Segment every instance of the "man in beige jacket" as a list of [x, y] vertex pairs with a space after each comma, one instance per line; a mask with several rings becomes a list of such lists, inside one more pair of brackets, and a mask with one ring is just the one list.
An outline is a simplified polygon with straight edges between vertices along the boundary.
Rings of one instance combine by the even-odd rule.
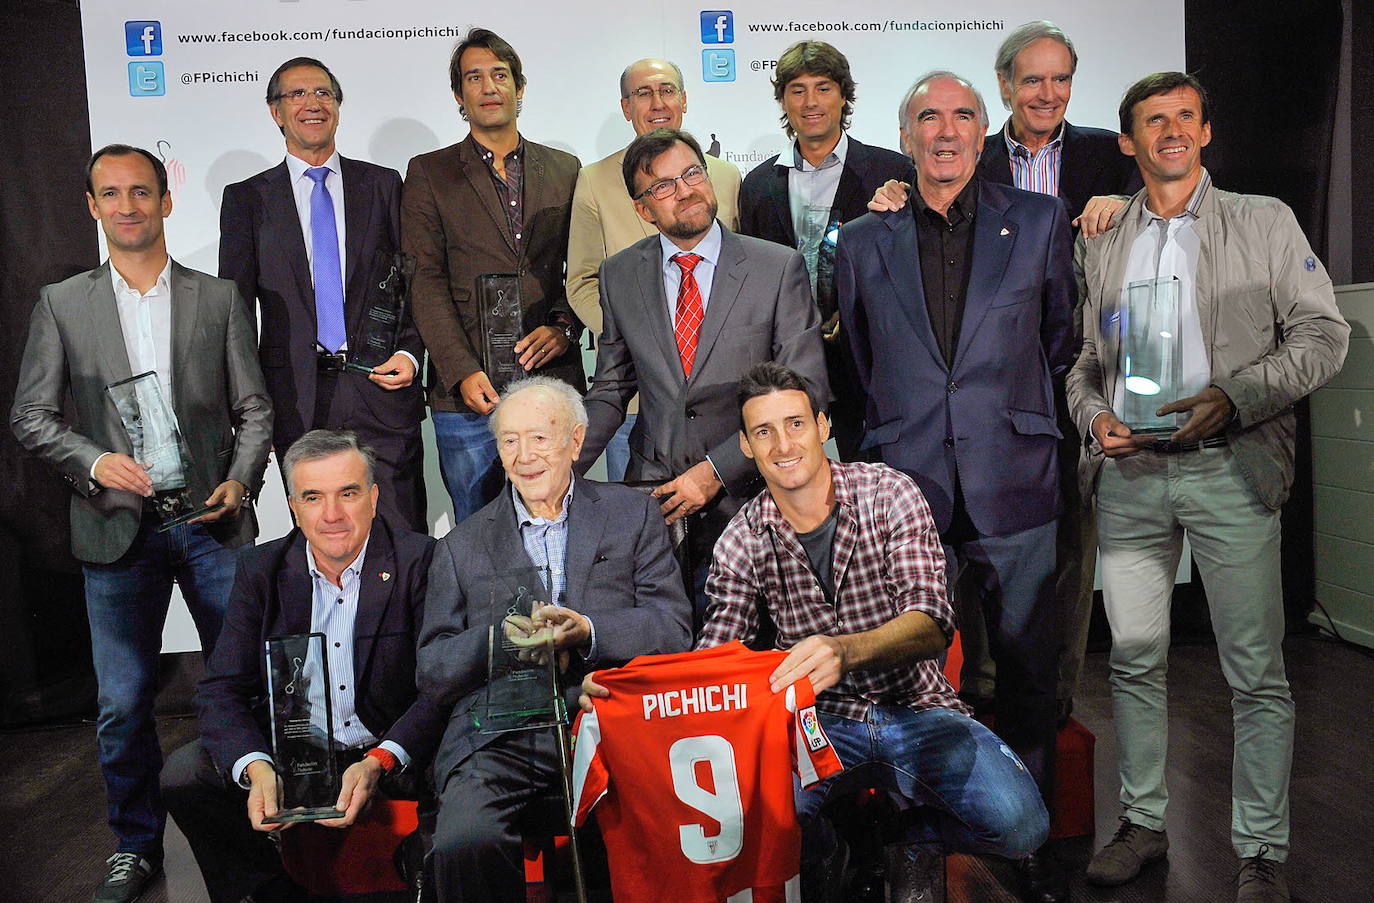
[[[580, 171], [575, 188], [567, 260], [567, 297], [574, 311], [594, 336], [601, 334], [602, 316], [599, 300], [599, 269], [603, 260], [658, 231], [636, 213], [621, 172], [626, 148], [622, 149]], [[621, 111], [638, 136], [658, 128], [680, 129], [688, 103], [681, 71], [673, 62], [645, 58], [629, 65], [620, 77]], [[716, 193], [719, 220], [730, 230], [738, 230], [737, 198], [742, 177], [736, 166], [708, 154], [706, 158], [709, 176]], [[637, 419], [637, 398], [605, 452], [609, 480], [622, 480], [629, 460], [628, 436]]]
[[[1330, 280], [1288, 207], [1274, 198], [1228, 193], [1215, 188], [1199, 157], [1211, 137], [1206, 94], [1194, 77], [1173, 71], [1147, 76], [1128, 90], [1120, 106], [1120, 148], [1136, 159], [1145, 183], [1108, 233], [1078, 242], [1077, 259], [1085, 344], [1067, 382], [1069, 406], [1085, 439], [1080, 471], [1084, 499], [1096, 495], [1104, 601], [1112, 633], [1111, 677], [1124, 817], [1115, 837], [1091, 860], [1086, 878], [1096, 884], [1123, 884], [1168, 850], [1165, 826], [1166, 674], [1171, 591], [1185, 533], [1191, 543], [1206, 590], [1221, 664], [1232, 691], [1234, 718], [1232, 842], [1240, 861], [1237, 903], [1289, 900], [1280, 866], [1288, 853], [1288, 783], [1292, 757], [1294, 710], [1280, 650], [1285, 628], [1280, 577], [1280, 510], [1293, 478], [1295, 422], [1292, 405], [1333, 377], [1343, 362], [1350, 330], [1337, 309]], [[1151, 342], [1169, 341], [1180, 357], [1178, 393], [1146, 400], [1132, 430], [1121, 421], [1145, 379], [1138, 347], [1124, 347], [1120, 333], [1129, 319], [1123, 302], [1129, 292], [1157, 293], [1162, 287], [1178, 297], [1178, 329], [1155, 327]], [[1141, 415], [1165, 421], [1165, 437], [1141, 434]], [[1120, 365], [1137, 355], [1129, 373]]]

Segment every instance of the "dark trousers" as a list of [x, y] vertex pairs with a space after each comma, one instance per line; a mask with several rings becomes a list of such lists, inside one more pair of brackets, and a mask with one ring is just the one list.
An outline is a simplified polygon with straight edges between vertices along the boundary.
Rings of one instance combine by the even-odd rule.
[[[273, 835], [253, 829], [247, 815], [248, 791], [226, 780], [216, 769], [207, 750], [198, 739], [170, 754], [162, 771], [161, 792], [168, 811], [189, 842], [207, 888], [211, 903], [237, 903], [250, 894], [260, 903], [304, 899], [304, 893], [287, 877]], [[421, 832], [428, 832], [432, 823], [433, 800], [422, 785], [417, 768], [383, 778], [378, 791], [389, 799], [419, 799]], [[361, 749], [340, 752], [339, 767], [344, 768], [361, 758]]]
[[942, 537], [948, 568], [948, 586], [959, 585], [961, 575], [971, 591], [964, 604], [977, 604], [987, 626], [989, 647], [998, 670], [994, 695], [997, 714], [995, 730], [1019, 756], [1035, 778], [1047, 807], [1052, 807], [1057, 712], [1058, 620], [1056, 613], [1055, 585], [1057, 520], [1007, 536], [994, 537], [979, 535], [957, 503], [954, 522]]
[[443, 781], [432, 858], [438, 899], [450, 903], [522, 903], [526, 898], [523, 883], [520, 822], [523, 811], [532, 801], [561, 792], [556, 741], [552, 729], [506, 733], [462, 761]]
[[[391, 394], [371, 383], [364, 374], [348, 371], [321, 371], [317, 374], [316, 403], [312, 428], [354, 431], [361, 443], [371, 448], [376, 456], [375, 477], [380, 490], [378, 503], [379, 513], [394, 526], [428, 534], [427, 505], [423, 474], [423, 447], [419, 420], [391, 423], [380, 418], [369, 402], [380, 401], [372, 395]], [[279, 435], [275, 436], [279, 463], [288, 446], [300, 436]], [[397, 392], [419, 392], [418, 388], [410, 387]], [[378, 410], [391, 410], [379, 404]]]
[[162, 775], [162, 795], [169, 813], [188, 840], [199, 867], [212, 903], [236, 903], [260, 887], [285, 880], [285, 875], [277, 847], [270, 835], [251, 828], [247, 813], [248, 791], [230, 783], [220, 775], [200, 741], [196, 740], [168, 756]]

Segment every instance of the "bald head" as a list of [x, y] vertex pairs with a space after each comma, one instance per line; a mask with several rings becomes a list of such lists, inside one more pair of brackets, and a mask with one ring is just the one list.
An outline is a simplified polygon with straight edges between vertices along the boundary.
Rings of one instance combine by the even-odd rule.
[[637, 136], [659, 128], [680, 129], [685, 112], [687, 99], [681, 71], [673, 62], [647, 57], [631, 64], [623, 72], [620, 81], [621, 105], [624, 116], [632, 125]]

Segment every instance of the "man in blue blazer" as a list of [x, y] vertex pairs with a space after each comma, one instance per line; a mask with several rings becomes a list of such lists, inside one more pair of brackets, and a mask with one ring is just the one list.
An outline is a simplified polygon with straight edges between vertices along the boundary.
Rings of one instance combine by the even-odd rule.
[[437, 898], [471, 903], [522, 899], [518, 818], [528, 803], [560, 788], [559, 755], [550, 729], [484, 734], [479, 725], [488, 684], [488, 635], [493, 599], [516, 570], [540, 569], [550, 603], [534, 616], [553, 627], [569, 710], [574, 709], [581, 679], [595, 669], [621, 666], [637, 655], [687, 651], [691, 643], [691, 610], [661, 512], [653, 497], [622, 485], [588, 482], [572, 474], [587, 428], [587, 413], [578, 391], [563, 380], [541, 374], [509, 385], [489, 418], [508, 483], [494, 500], [454, 528], [436, 547], [430, 574], [425, 623], [418, 654], [419, 689], [452, 711], [435, 763], [434, 778], [440, 801], [433, 853]]
[[[1057, 642], [1053, 595], [1056, 523], [1060, 510], [1053, 377], [1067, 370], [1072, 356], [1072, 314], [1075, 296], [1069, 221], [1060, 200], [982, 181], [974, 176], [988, 118], [982, 99], [966, 80], [941, 70], [918, 79], [899, 108], [902, 144], [916, 166], [916, 188], [904, 210], [868, 215], [841, 228], [835, 278], [843, 327], [849, 337], [861, 387], [867, 396], [865, 442], [884, 462], [913, 476], [929, 503], [949, 561], [952, 586], [965, 568], [977, 584], [998, 669], [996, 729], [1035, 776], [1048, 805], [1053, 781]], [[1035, 855], [1023, 865], [1029, 900], [1064, 900], [1068, 887]]]
[[299, 891], [284, 875], [278, 853], [267, 834], [282, 826], [261, 821], [278, 811], [277, 775], [272, 762], [264, 646], [267, 638], [316, 632], [325, 633], [333, 711], [333, 739], [342, 772], [338, 806], [346, 815], [321, 824], [346, 829], [375, 794], [411, 800], [423, 795], [423, 776], [442, 733], [446, 711], [416, 689], [415, 661], [434, 539], [393, 527], [378, 517], [374, 454], [353, 433], [318, 430], [305, 434], [283, 456], [283, 469], [297, 530], [243, 553], [223, 629], [196, 694], [202, 737], [171, 755], [163, 773], [162, 792], [169, 810], [190, 843], [213, 903], [299, 899]]

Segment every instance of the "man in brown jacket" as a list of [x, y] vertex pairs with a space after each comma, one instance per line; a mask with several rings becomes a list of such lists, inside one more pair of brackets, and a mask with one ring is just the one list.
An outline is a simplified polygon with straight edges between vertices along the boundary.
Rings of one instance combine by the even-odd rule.
[[[1115, 837], [1091, 860], [1086, 878], [1096, 884], [1120, 884], [1135, 878], [1142, 866], [1165, 855], [1166, 674], [1171, 591], [1185, 533], [1191, 544], [1205, 586], [1221, 664], [1231, 689], [1234, 720], [1232, 842], [1239, 859], [1237, 903], [1266, 903], [1290, 899], [1280, 867], [1288, 852], [1288, 787], [1295, 715], [1280, 649], [1285, 627], [1280, 576], [1280, 510], [1293, 478], [1295, 422], [1292, 405], [1330, 379], [1343, 363], [1350, 329], [1336, 308], [1331, 282], [1288, 207], [1273, 198], [1228, 193], [1215, 188], [1199, 157], [1211, 138], [1206, 94], [1193, 76], [1168, 71], [1148, 76], [1128, 89], [1120, 108], [1120, 149], [1135, 157], [1146, 186], [1119, 215], [1116, 229], [1091, 239], [1079, 238], [1076, 256], [1083, 310], [1084, 347], [1067, 380], [1069, 406], [1085, 440], [1080, 469], [1084, 499], [1096, 495], [1104, 601], [1112, 633], [1111, 676], [1124, 816]], [[1177, 300], [1177, 323], [1152, 325], [1148, 348], [1131, 341], [1129, 295], [1161, 298], [1161, 289]], [[1178, 358], [1176, 392], [1147, 363], [1163, 349]], [[1163, 420], [1163, 437], [1140, 433]]]
[[526, 82], [519, 56], [507, 42], [489, 30], [474, 27], [451, 54], [450, 85], [471, 133], [462, 142], [415, 158], [409, 164], [402, 199], [401, 229], [403, 250], [417, 262], [411, 293], [413, 314], [431, 361], [429, 396], [442, 470], [458, 523], [496, 496], [502, 473], [486, 418], [500, 398], [483, 359], [484, 340], [476, 301], [477, 279], [489, 273], [518, 277], [524, 336], [514, 345], [521, 367], [586, 388], [576, 336], [581, 328], [565, 297], [564, 272], [572, 197], [580, 162], [572, 155], [523, 139], [516, 124]]

